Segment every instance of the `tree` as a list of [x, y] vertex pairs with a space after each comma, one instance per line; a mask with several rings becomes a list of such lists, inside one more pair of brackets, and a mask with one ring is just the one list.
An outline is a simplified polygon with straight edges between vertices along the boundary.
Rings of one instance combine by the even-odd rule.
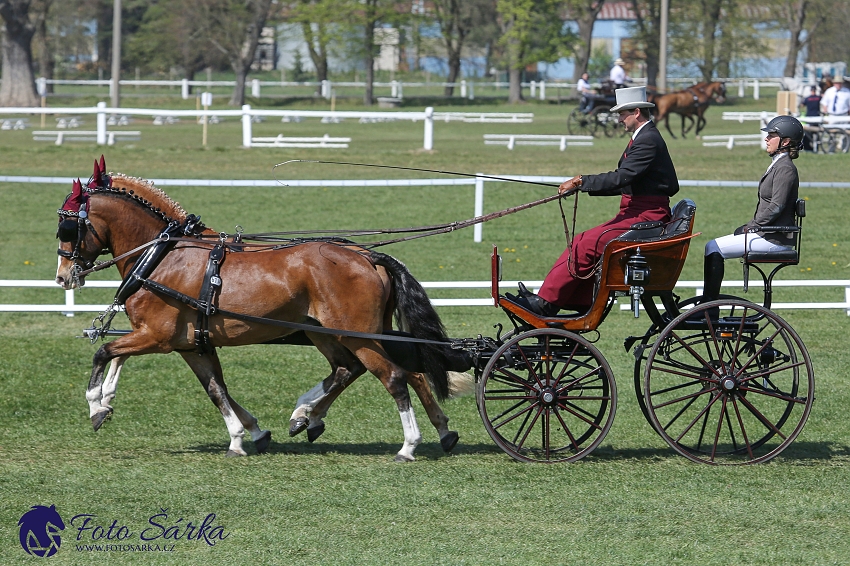
[[[295, 4], [290, 18], [295, 22], [300, 24], [310, 57], [316, 70], [316, 77], [318, 84], [328, 79], [328, 68], [329, 46], [337, 37], [334, 24], [336, 20], [338, 9], [338, 4], [332, 0], [299, 0], [299, 4]], [[317, 88], [320, 92], [321, 83]]]
[[5, 24], [5, 32], [2, 39], [2, 85], [0, 85], [0, 106], [38, 107], [39, 101], [35, 85], [32, 64], [32, 40], [38, 25], [38, 21], [33, 21], [30, 11], [38, 18], [46, 16], [46, 10], [40, 13], [33, 7], [37, 0], [0, 0], [0, 14]]
[[229, 105], [240, 106], [244, 104], [246, 79], [255, 55], [262, 30], [270, 13], [273, 0], [195, 0], [195, 6], [201, 23], [202, 37], [228, 59], [236, 77], [236, 84]]
[[[790, 77], [795, 76], [797, 62], [799, 51], [810, 42], [816, 34], [818, 29], [827, 19], [826, 6], [816, 0], [786, 0], [776, 5], [780, 17], [790, 33], [790, 37], [783, 76]], [[806, 25], [808, 19], [809, 25]]]
[[659, 69], [661, 17], [661, 0], [631, 0], [632, 9], [636, 17], [636, 38], [642, 43], [645, 56], [647, 82], [648, 86], [656, 86]]
[[442, 39], [446, 48], [448, 63], [447, 85], [444, 94], [448, 97], [453, 96], [454, 84], [460, 76], [462, 51], [469, 41], [475, 39], [475, 31], [479, 30], [478, 40], [481, 41], [484, 35], [482, 31], [495, 22], [495, 7], [492, 0], [434, 0], [433, 4], [436, 20], [440, 27]]
[[522, 99], [521, 90], [521, 75], [526, 66], [540, 61], [553, 62], [571, 53], [571, 46], [575, 37], [572, 32], [566, 31], [559, 11], [560, 2], [553, 0], [497, 0], [498, 19], [502, 34], [498, 43], [502, 50], [502, 57], [508, 69], [509, 81], [508, 101], [515, 104]]
[[575, 18], [578, 28], [578, 41], [575, 50], [573, 82], [577, 82], [583, 73], [587, 72], [591, 54], [591, 39], [595, 22], [604, 5], [605, 0], [568, 0], [566, 4], [571, 17]]

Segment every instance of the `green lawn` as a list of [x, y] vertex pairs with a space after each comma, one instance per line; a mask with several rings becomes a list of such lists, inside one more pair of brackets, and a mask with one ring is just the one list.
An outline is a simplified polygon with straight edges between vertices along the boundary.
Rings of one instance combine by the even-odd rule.
[[[230, 392], [275, 435], [267, 454], [225, 460], [227, 436], [221, 417], [179, 355], [131, 358], [121, 378], [113, 418], [96, 434], [91, 429], [85, 395], [95, 346], [76, 338], [91, 316], [0, 313], [0, 564], [33, 563], [18, 543], [18, 520], [32, 505], [55, 505], [66, 523], [61, 548], [50, 563], [268, 564], [845, 564], [849, 554], [850, 423], [842, 416], [850, 402], [849, 316], [838, 310], [780, 311], [807, 344], [816, 372], [816, 403], [802, 435], [781, 455], [767, 465], [717, 468], [693, 464], [674, 454], [643, 419], [633, 392], [634, 357], [621, 346], [625, 336], [643, 333], [649, 320], [614, 311], [601, 327], [598, 345], [617, 377], [620, 401], [614, 426], [599, 449], [577, 464], [551, 466], [518, 464], [500, 451], [486, 434], [472, 396], [449, 401], [442, 406], [461, 438], [452, 456], [444, 456], [420, 405], [415, 405], [424, 439], [413, 464], [392, 463], [403, 437], [396, 406], [376, 379], [365, 375], [341, 396], [327, 417], [327, 432], [314, 444], [287, 435], [289, 417], [297, 398], [327, 374], [327, 363], [311, 348], [256, 346], [220, 351]], [[593, 148], [485, 148], [482, 133], [563, 133], [570, 105], [529, 103], [518, 108], [485, 104], [463, 110], [535, 112], [533, 125], [435, 123], [435, 152], [422, 152], [422, 123], [338, 124], [264, 122], [255, 126], [255, 135], [343, 135], [355, 138], [350, 149], [335, 153], [306, 150], [240, 149], [241, 129], [235, 120], [210, 127], [210, 149], [200, 149], [200, 126], [186, 120], [172, 126], [131, 125], [143, 131], [140, 143], [105, 148], [108, 169], [146, 178], [271, 178], [271, 165], [290, 159], [336, 159], [469, 172], [570, 176], [612, 169], [625, 141], [600, 139]], [[239, 223], [249, 232], [290, 229], [403, 227], [471, 218], [473, 188], [172, 188], [166, 192], [213, 228], [230, 232]], [[541, 279], [564, 244], [559, 209], [554, 203], [485, 224], [483, 243], [474, 244], [471, 229], [392, 246], [385, 251], [403, 260], [420, 281], [488, 279], [491, 245], [503, 250], [506, 279]], [[0, 185], [0, 279], [52, 279], [56, 268], [55, 211], [71, 188], [67, 185]], [[850, 279], [850, 233], [846, 189], [801, 189], [808, 202], [802, 265], [784, 270], [780, 279]], [[103, 149], [91, 144], [56, 146], [31, 142], [31, 131], [0, 133], [3, 175], [87, 176]], [[701, 279], [703, 244], [745, 222], [755, 207], [755, 189], [683, 188], [679, 195], [697, 202], [696, 231], [682, 279]], [[667, 137], [680, 179], [757, 180], [769, 161], [758, 148], [703, 148], [697, 139], [673, 140]], [[439, 308], [451, 337], [493, 335], [505, 316], [494, 308]], [[803, 181], [850, 181], [850, 159], [845, 155], [804, 155], [797, 162]], [[286, 167], [283, 179], [415, 177], [409, 173], [301, 164]], [[485, 213], [550, 195], [546, 187], [488, 182]], [[706, 134], [755, 131], [755, 123], [721, 122], [720, 111], [772, 109], [767, 97], [760, 105], [749, 100], [711, 109]], [[580, 197], [576, 227], [581, 231], [613, 215], [617, 199]], [[842, 301], [841, 289], [779, 288], [776, 301]], [[0, 302], [62, 302], [60, 289], [0, 289]], [[198, 525], [214, 512], [215, 546], [188, 537], [186, 524]], [[75, 549], [110, 530], [131, 533], [127, 540], [97, 540], [117, 546], [106, 551]], [[109, 302], [111, 292], [84, 288], [77, 302]], [[130, 549], [143, 533], [160, 551]], [[83, 513], [103, 529], [77, 531]], [[739, 268], [730, 261], [727, 278], [740, 278]], [[443, 291], [433, 296], [468, 296], [473, 292]], [[118, 279], [112, 269], [99, 278]]]

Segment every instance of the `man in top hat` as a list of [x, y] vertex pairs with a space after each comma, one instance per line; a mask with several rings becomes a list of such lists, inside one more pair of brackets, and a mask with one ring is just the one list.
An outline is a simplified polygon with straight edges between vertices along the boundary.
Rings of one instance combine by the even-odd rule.
[[628, 80], [626, 73], [623, 67], [625, 63], [621, 58], [617, 58], [614, 63], [614, 64], [609, 73], [609, 78], [615, 89], [623, 88]]
[[594, 269], [602, 256], [607, 243], [626, 231], [635, 223], [655, 221], [669, 222], [671, 218], [669, 199], [678, 192], [679, 188], [676, 172], [665, 142], [651, 119], [650, 110], [655, 105], [646, 101], [646, 87], [635, 87], [616, 90], [616, 105], [610, 111], [619, 114], [619, 122], [632, 136], [614, 171], [596, 175], [579, 175], [559, 185], [560, 194], [577, 188], [592, 196], [621, 195], [619, 213], [610, 221], [575, 236], [570, 248], [563, 253], [546, 277], [537, 295], [530, 292], [520, 283], [520, 303], [543, 316], [554, 316], [562, 308], [586, 312], [593, 303]]

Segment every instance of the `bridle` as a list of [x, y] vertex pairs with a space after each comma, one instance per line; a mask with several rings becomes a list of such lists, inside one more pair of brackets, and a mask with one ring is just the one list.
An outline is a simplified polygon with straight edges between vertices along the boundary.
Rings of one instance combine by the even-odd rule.
[[[71, 276], [74, 283], [78, 286], [80, 282], [79, 277], [82, 272], [90, 270], [95, 266], [97, 257], [109, 250], [88, 217], [87, 207], [89, 203], [83, 203], [77, 213], [71, 210], [59, 209], [57, 212], [62, 219], [59, 224], [57, 231], [57, 238], [64, 243], [74, 243], [72, 251], [68, 252], [60, 247], [57, 251], [58, 255], [72, 261]], [[94, 257], [88, 258], [83, 255], [82, 246], [88, 232], [90, 232], [99, 245], [99, 251]]]

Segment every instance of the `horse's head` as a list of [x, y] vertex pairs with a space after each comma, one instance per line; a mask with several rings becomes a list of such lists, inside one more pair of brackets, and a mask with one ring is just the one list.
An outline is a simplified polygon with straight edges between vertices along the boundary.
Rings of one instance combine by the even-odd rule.
[[85, 188], [79, 179], [74, 182], [72, 191], [66, 198], [62, 206], [57, 212], [59, 216], [59, 223], [56, 236], [61, 242], [58, 250], [59, 260], [55, 282], [67, 290], [84, 284], [84, 277], [78, 274], [93, 267], [95, 259], [106, 249], [106, 244], [89, 218], [89, 203], [91, 192], [102, 186], [108, 186], [112, 182], [99, 167], [106, 168], [102, 157], [101, 164], [95, 163], [95, 172]]
[[724, 82], [715, 82], [710, 85], [715, 85], [712, 92], [712, 95], [717, 103], [720, 104], [724, 103], [726, 99], [726, 88]]

